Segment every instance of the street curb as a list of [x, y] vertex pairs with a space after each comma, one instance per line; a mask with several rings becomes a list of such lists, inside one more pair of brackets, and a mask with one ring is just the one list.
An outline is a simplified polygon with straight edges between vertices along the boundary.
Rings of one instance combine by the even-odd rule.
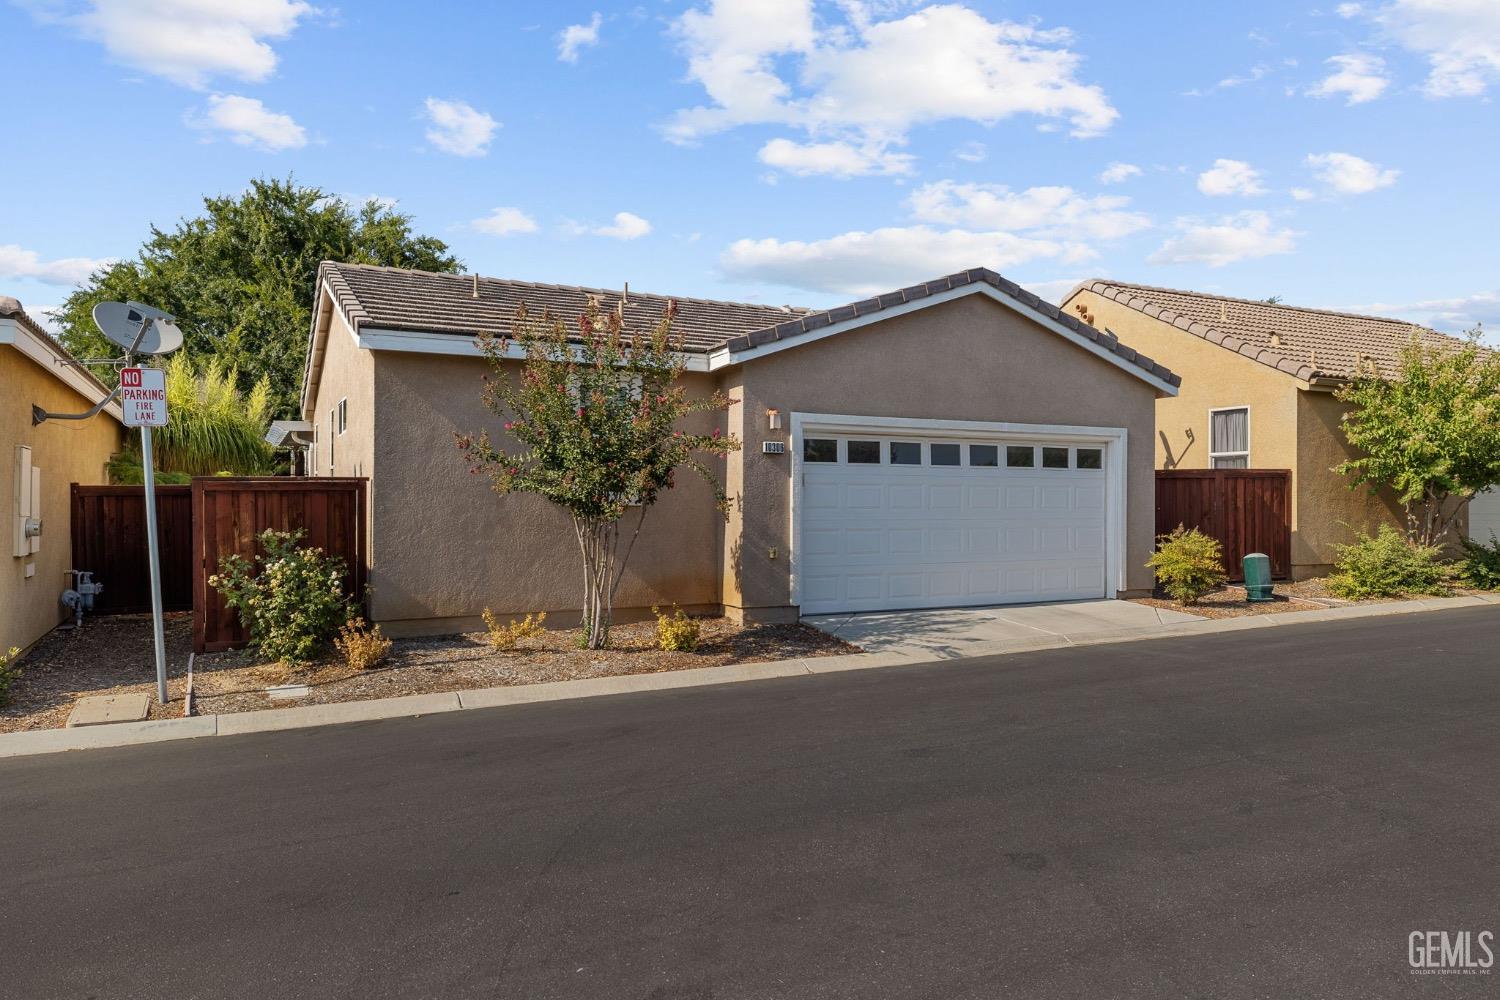
[[1043, 637], [996, 645], [974, 654], [930, 655], [869, 652], [588, 679], [490, 688], [176, 719], [155, 720], [84, 728], [40, 730], [0, 735], [0, 758], [285, 730], [632, 693], [667, 690], [897, 666], [944, 665], [966, 658], [1234, 632], [1298, 624], [1370, 618], [1495, 605], [1500, 607], [1500, 594], [1378, 603], [1303, 612], [1184, 622], [1161, 626]]

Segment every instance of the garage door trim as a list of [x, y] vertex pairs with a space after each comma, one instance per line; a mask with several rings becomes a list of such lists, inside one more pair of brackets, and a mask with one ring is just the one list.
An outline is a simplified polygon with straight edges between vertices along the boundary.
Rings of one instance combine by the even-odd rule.
[[1126, 524], [1128, 432], [1126, 428], [872, 416], [794, 412], [790, 416], [791, 432], [790, 535], [793, 544], [789, 562], [792, 605], [802, 606], [802, 520], [799, 516], [804, 484], [803, 438], [825, 434], [905, 433], [954, 438], [981, 438], [1003, 442], [1007, 438], [1100, 445], [1104, 448], [1106, 557], [1105, 574], [1107, 594], [1126, 590], [1127, 552]]

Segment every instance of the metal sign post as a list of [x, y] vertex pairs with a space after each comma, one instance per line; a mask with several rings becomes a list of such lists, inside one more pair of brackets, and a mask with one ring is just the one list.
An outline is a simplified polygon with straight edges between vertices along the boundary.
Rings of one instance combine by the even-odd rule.
[[163, 613], [162, 606], [152, 436], [152, 427], [166, 425], [167, 413], [164, 370], [128, 367], [120, 371], [120, 396], [125, 425], [139, 427], [141, 432], [146, 518], [146, 528], [153, 624], [154, 649], [159, 701], [164, 706], [168, 700]]

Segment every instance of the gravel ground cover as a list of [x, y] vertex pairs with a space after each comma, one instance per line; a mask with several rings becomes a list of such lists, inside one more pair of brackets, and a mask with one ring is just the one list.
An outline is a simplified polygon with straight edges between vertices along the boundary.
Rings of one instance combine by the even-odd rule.
[[[513, 651], [495, 651], [482, 633], [396, 640], [384, 664], [363, 672], [351, 671], [337, 658], [297, 670], [262, 661], [253, 650], [235, 650], [196, 656], [194, 667], [195, 714], [204, 715], [468, 689], [664, 671], [859, 652], [857, 647], [801, 624], [741, 626], [722, 618], [700, 619], [701, 639], [696, 652], [664, 652], [656, 647], [654, 621], [615, 626], [611, 650], [591, 651], [577, 648], [578, 630], [550, 630]], [[191, 636], [191, 615], [185, 613], [166, 616], [170, 699], [165, 706], [156, 704], [150, 617], [141, 615], [90, 617], [81, 631], [53, 631], [24, 657], [10, 706], [0, 710], [0, 733], [62, 727], [77, 698], [87, 695], [146, 693], [152, 695], [151, 718], [181, 717]], [[309, 688], [305, 697], [273, 700], [264, 693], [267, 686], [304, 683]]]

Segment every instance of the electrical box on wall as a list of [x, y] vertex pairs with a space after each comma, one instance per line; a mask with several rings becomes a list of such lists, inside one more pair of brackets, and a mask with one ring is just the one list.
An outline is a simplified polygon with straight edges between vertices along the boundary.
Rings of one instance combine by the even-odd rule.
[[786, 444], [782, 441], [764, 441], [762, 448], [763, 454], [778, 455], [786, 453]]
[[37, 553], [40, 549], [42, 528], [41, 512], [41, 470], [32, 465], [32, 452], [29, 446], [17, 446], [13, 471], [13, 556], [20, 558]]

